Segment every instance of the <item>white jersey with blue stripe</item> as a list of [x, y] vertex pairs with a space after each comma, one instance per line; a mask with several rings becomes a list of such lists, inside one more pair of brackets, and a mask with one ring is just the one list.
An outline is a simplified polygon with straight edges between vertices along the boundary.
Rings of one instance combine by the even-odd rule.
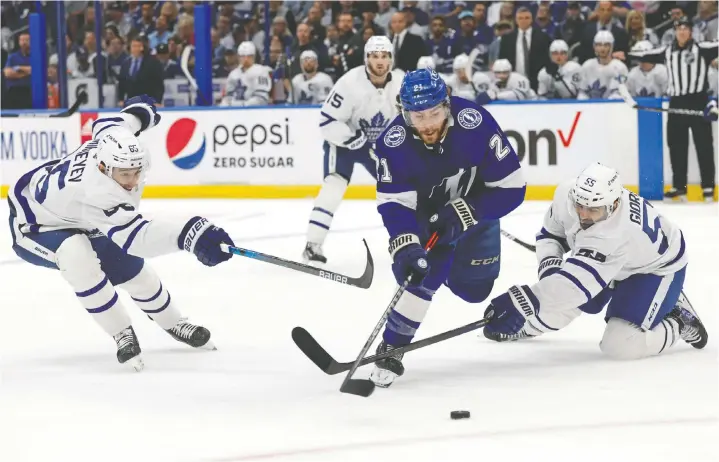
[[558, 272], [544, 278], [530, 289], [539, 301], [542, 312], [556, 312], [579, 307], [593, 298], [613, 280], [621, 281], [635, 274], [653, 274], [662, 276], [674, 273], [687, 265], [688, 259], [683, 236], [680, 228], [661, 215], [652, 205], [636, 194], [623, 189], [618, 208], [605, 220], [595, 224], [583, 231], [569, 195], [573, 180], [557, 187], [552, 205], [545, 215], [543, 228], [537, 235], [537, 258], [539, 263], [547, 257], [561, 257], [567, 252], [571, 253]]
[[142, 257], [158, 256], [180, 250], [178, 244], [178, 237], [187, 220], [176, 223], [165, 223], [144, 218], [138, 210], [144, 184], [129, 192], [99, 170], [94, 157], [97, 146], [97, 137], [105, 128], [118, 125], [128, 127], [134, 134], [140, 130], [140, 123], [134, 115], [121, 113], [114, 117], [99, 119], [93, 124], [93, 139], [85, 143], [73, 152], [58, 160], [51, 161], [32, 170], [21, 177], [9, 190], [9, 199], [11, 211], [13, 233], [39, 233], [65, 229], [79, 229], [89, 232], [98, 230], [111, 239], [126, 252]]

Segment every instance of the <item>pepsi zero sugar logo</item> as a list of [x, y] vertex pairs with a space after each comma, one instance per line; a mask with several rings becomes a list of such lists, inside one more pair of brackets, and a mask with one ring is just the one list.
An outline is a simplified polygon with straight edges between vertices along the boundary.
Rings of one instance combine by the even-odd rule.
[[200, 163], [204, 156], [206, 147], [206, 142], [204, 133], [200, 130], [196, 121], [188, 118], [181, 118], [174, 122], [170, 127], [167, 134], [166, 145], [168, 156], [174, 165], [182, 169], [193, 169]]
[[[259, 157], [251, 155], [247, 158], [246, 154], [255, 154], [265, 148], [272, 148], [282, 146], [288, 146], [292, 144], [290, 137], [290, 124], [288, 118], [284, 118], [284, 124], [276, 123], [267, 125], [263, 124], [247, 125], [242, 124], [230, 125], [218, 124], [213, 128], [212, 137], [212, 149], [215, 156], [213, 166], [217, 168], [281, 168], [288, 167], [293, 168], [293, 157], [272, 155]], [[226, 156], [221, 154], [231, 154]]]

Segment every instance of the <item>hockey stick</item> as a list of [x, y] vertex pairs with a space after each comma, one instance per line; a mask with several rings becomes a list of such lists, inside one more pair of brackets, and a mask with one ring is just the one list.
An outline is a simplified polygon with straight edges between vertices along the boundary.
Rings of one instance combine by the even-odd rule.
[[49, 114], [2, 114], [2, 117], [36, 118], [48, 118], [69, 117], [78, 111], [79, 107], [83, 104], [87, 103], [88, 99], [88, 95], [85, 91], [81, 91], [78, 95], [78, 97], [72, 106], [68, 109], [59, 113]]
[[536, 246], [525, 242], [521, 240], [509, 233], [502, 229], [500, 229], [500, 234], [512, 241], [533, 252], [536, 252]]
[[[351, 369], [355, 363], [351, 362], [345, 362], [341, 363], [336, 361], [327, 352], [306, 330], [300, 327], [295, 327], [292, 332], [292, 338], [296, 345], [302, 350], [304, 354], [324, 372], [329, 375], [334, 375]], [[389, 357], [399, 353], [402, 354], [444, 341], [484, 327], [488, 323], [491, 318], [491, 314], [480, 320], [410, 344], [379, 354], [363, 358], [357, 366], [363, 366]]]
[[275, 265], [287, 268], [340, 283], [366, 289], [370, 287], [373, 279], [374, 269], [374, 265], [372, 255], [366, 242], [363, 238], [363, 242], [366, 248], [366, 266], [364, 272], [360, 277], [356, 278], [333, 272], [296, 262], [250, 250], [225, 244], [221, 244], [221, 248], [223, 252], [229, 253], [258, 260]]
[[[390, 313], [402, 296], [411, 280], [411, 274], [397, 290], [393, 298], [367, 340], [361, 351], [354, 362], [351, 366], [340, 388], [340, 392], [366, 397], [370, 396], [374, 390], [375, 386], [374, 382], [368, 379], [352, 379], [353, 374], [355, 373], [365, 355], [378, 335], [385, 323]], [[425, 246], [425, 251], [430, 251], [438, 241], [438, 234], [435, 232], [430, 238]]]
[[[626, 104], [634, 109], [652, 112], [664, 112], [672, 114], [704, 117], [704, 112], [697, 110], [674, 108], [652, 107], [641, 106], [635, 101], [624, 84], [621, 84], [618, 90], [620, 95]], [[719, 114], [719, 110], [715, 107], [711, 112], [715, 114]]]

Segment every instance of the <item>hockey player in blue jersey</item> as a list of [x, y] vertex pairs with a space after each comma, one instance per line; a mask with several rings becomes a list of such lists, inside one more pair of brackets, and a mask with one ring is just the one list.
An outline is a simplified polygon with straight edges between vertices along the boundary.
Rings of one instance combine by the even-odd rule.
[[[444, 284], [454, 293], [468, 303], [480, 303], [489, 296], [500, 269], [500, 242], [499, 219], [523, 203], [526, 186], [517, 156], [504, 133], [487, 110], [470, 101], [450, 96], [442, 78], [434, 70], [420, 69], [405, 75], [399, 94], [400, 115], [396, 117], [379, 138], [372, 153], [377, 165], [377, 192], [378, 210], [390, 235], [389, 250], [393, 259], [392, 269], [399, 284], [411, 276], [408, 288], [390, 314], [377, 352], [382, 353], [411, 342], [428, 310], [434, 294]], [[404, 372], [401, 353], [377, 362], [371, 378], [377, 386], [387, 387]], [[425, 251], [424, 245], [435, 231], [440, 239], [431, 251]]]

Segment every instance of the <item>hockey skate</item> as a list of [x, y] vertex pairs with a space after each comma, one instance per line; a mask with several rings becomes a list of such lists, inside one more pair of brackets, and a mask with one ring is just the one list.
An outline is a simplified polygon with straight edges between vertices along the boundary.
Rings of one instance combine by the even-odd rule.
[[210, 340], [211, 334], [207, 328], [189, 323], [186, 318], [181, 318], [173, 328], [166, 330], [174, 339], [195, 348], [199, 348], [209, 350], [216, 350], [214, 343]]
[[490, 340], [497, 342], [508, 342], [526, 339], [532, 338], [535, 336], [528, 334], [523, 328], [519, 333], [509, 335], [490, 330], [488, 326], [483, 329], [483, 333], [484, 337]]
[[321, 244], [312, 243], [308, 242], [302, 255], [303, 259], [306, 263], [324, 264], [327, 262], [327, 258], [323, 255], [322, 248]]
[[680, 337], [687, 343], [698, 349], [702, 349], [706, 346], [708, 339], [708, 333], [697, 314], [685, 296], [681, 294], [677, 303], [674, 308], [667, 316], [677, 321], [680, 327]]
[[714, 202], [714, 188], [703, 188], [702, 192], [703, 196], [703, 199], [705, 203], [709, 203]]
[[120, 364], [125, 364], [126, 363], [133, 367], [136, 372], [142, 371], [144, 367], [144, 363], [140, 355], [141, 353], [141, 349], [136, 335], [132, 326], [130, 326], [113, 336], [117, 346], [117, 358]]
[[687, 200], [687, 187], [679, 188], [672, 187], [664, 193], [664, 197], [665, 201], [686, 202]]
[[[401, 361], [403, 357], [403, 352], [384, 359], [380, 360], [375, 363], [375, 367], [369, 379], [377, 386], [383, 388], [388, 388], [394, 381], [398, 377], [403, 375], [404, 371], [404, 367]], [[381, 342], [376, 351], [376, 354], [381, 354], [396, 348], [383, 342]]]

